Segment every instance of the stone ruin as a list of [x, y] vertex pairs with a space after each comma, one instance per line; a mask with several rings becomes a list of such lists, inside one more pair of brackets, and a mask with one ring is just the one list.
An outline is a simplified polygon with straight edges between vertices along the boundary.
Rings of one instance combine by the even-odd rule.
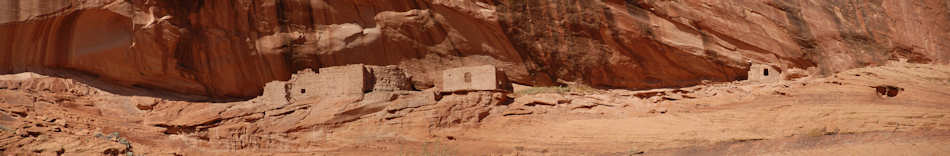
[[364, 65], [350, 65], [346, 66], [340, 66], [324, 68], [319, 69], [319, 74], [309, 70], [305, 70], [298, 72], [290, 82], [293, 84], [290, 88], [290, 96], [295, 99], [300, 99], [299, 97], [321, 96], [334, 95], [361, 94], [368, 90], [366, 80], [367, 82], [367, 72], [363, 66]]
[[390, 66], [366, 66], [367, 71], [371, 74], [369, 79], [372, 86], [371, 85], [373, 91], [390, 91], [409, 90], [413, 90], [412, 85], [410, 80], [407, 76], [405, 71], [396, 66], [392, 65]]
[[441, 86], [441, 92], [481, 91], [493, 91], [512, 92], [512, 85], [508, 80], [504, 72], [491, 65], [485, 65], [483, 66], [479, 66], [463, 67], [444, 70], [442, 74], [443, 78]]
[[781, 79], [781, 71], [777, 70], [774, 66], [765, 64], [757, 64], [753, 63], [750, 67], [748, 73], [748, 80], [759, 81], [776, 81]]
[[[310, 69], [298, 71], [288, 82], [272, 82], [267, 84], [264, 89], [264, 95], [260, 100], [277, 101], [282, 97], [291, 103], [312, 98], [327, 97], [360, 96], [369, 99], [364, 95], [373, 95], [366, 93], [408, 91], [413, 90], [411, 82], [405, 71], [395, 66], [377, 66], [358, 64], [321, 68], [316, 72]], [[443, 79], [440, 92], [488, 91], [512, 92], [512, 86], [504, 72], [491, 65], [466, 67], [450, 69], [443, 71]]]
[[352, 64], [354, 65], [339, 66], [320, 68], [318, 74], [309, 69], [301, 70], [287, 82], [287, 86], [290, 99], [294, 101], [315, 97], [332, 96], [343, 96], [360, 95], [372, 91], [388, 91], [411, 90], [412, 88], [409, 80], [404, 71], [395, 66], [374, 66], [359, 64]]

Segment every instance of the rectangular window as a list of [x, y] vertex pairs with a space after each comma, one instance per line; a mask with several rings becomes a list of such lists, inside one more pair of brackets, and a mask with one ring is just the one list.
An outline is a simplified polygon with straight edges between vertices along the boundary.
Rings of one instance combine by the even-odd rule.
[[470, 72], [465, 72], [464, 75], [464, 82], [467, 83], [471, 83], [472, 81], [472, 76]]

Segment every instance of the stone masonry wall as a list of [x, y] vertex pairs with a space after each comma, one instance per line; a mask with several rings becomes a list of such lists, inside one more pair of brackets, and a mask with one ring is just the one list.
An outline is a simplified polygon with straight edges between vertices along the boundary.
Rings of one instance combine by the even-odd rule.
[[385, 91], [408, 90], [412, 89], [411, 83], [404, 70], [401, 69], [396, 66], [366, 66], [369, 73], [371, 73], [370, 83], [372, 84], [372, 91]]
[[507, 83], [506, 76], [500, 71], [492, 65], [487, 65], [483, 66], [465, 67], [450, 69], [443, 71], [442, 91], [445, 92], [469, 91], [488, 90], [497, 90], [495, 91], [511, 90], [510, 83]]

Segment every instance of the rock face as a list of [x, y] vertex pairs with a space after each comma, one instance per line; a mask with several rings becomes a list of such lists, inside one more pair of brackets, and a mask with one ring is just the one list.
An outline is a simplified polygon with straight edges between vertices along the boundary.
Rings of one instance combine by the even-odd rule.
[[[950, 66], [893, 62], [883, 66], [852, 69], [825, 77], [808, 76], [788, 81], [741, 81], [705, 84], [689, 87], [634, 91], [618, 89], [606, 90], [580, 90], [573, 88], [563, 91], [507, 94], [503, 92], [479, 91], [440, 93], [435, 89], [416, 91], [381, 87], [365, 93], [294, 99], [292, 86], [307, 86], [314, 82], [299, 80], [318, 79], [327, 72], [299, 74], [289, 81], [267, 82], [262, 96], [246, 101], [213, 103], [181, 101], [151, 96], [131, 96], [112, 94], [117, 88], [102, 88], [97, 82], [75, 77], [24, 73], [0, 76], [0, 150], [9, 155], [198, 155], [248, 155], [255, 154], [282, 155], [390, 155], [397, 152], [418, 155], [441, 153], [448, 155], [635, 155], [639, 154], [676, 155], [688, 154], [751, 155], [759, 154], [820, 155], [848, 155], [858, 152], [894, 155], [941, 155], [950, 141], [950, 108]], [[370, 71], [371, 75], [399, 75], [392, 66], [349, 65], [338, 69]], [[373, 76], [368, 82], [388, 82], [389, 76]], [[129, 90], [147, 90], [129, 86]]]
[[729, 1], [674, 1], [564, 0], [542, 1], [500, 0], [385, 0], [369, 1], [288, 0], [266, 1], [232, 0], [182, 1], [106, 0], [0, 0], [0, 73], [12, 73], [53, 68], [80, 71], [123, 85], [170, 90], [186, 94], [222, 97], [255, 97], [267, 81], [290, 79], [291, 72], [303, 69], [353, 64], [396, 65], [409, 72], [414, 89], [432, 88], [441, 76], [440, 71], [455, 67], [491, 64], [504, 69], [513, 82], [535, 85], [551, 85], [566, 81], [586, 83], [594, 87], [638, 89], [694, 85], [704, 81], [728, 81], [746, 78], [749, 62], [777, 64], [778, 68], [815, 67], [826, 74], [856, 67], [879, 65], [887, 59], [906, 59], [912, 62], [948, 62], [950, 42], [950, 2], [935, 0], [823, 1], [781, 1], [777, 0]]

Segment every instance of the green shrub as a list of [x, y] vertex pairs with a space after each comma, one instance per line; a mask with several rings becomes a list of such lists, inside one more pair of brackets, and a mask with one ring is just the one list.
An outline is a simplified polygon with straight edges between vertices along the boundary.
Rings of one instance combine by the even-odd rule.
[[568, 92], [571, 90], [570, 89], [566, 87], [556, 86], [552, 86], [550, 87], [533, 87], [515, 92], [515, 94], [520, 95], [531, 95], [545, 93], [563, 93]]
[[590, 86], [584, 84], [578, 83], [573, 83], [575, 84], [568, 85], [570, 92], [583, 93], [598, 93], [602, 92], [602, 90], [594, 88]]
[[516, 95], [530, 95], [546, 93], [556, 93], [558, 94], [571, 92], [576, 93], [598, 93], [603, 91], [580, 83], [576, 83], [574, 84], [570, 84], [566, 86], [559, 86], [537, 87], [531, 87], [527, 89], [521, 90], [515, 92]]
[[823, 128], [816, 128], [808, 131], [804, 134], [805, 136], [814, 137], [822, 136], [827, 135], [835, 135], [839, 133], [840, 131], [840, 129], [836, 128], [832, 129], [828, 129], [827, 127]]

